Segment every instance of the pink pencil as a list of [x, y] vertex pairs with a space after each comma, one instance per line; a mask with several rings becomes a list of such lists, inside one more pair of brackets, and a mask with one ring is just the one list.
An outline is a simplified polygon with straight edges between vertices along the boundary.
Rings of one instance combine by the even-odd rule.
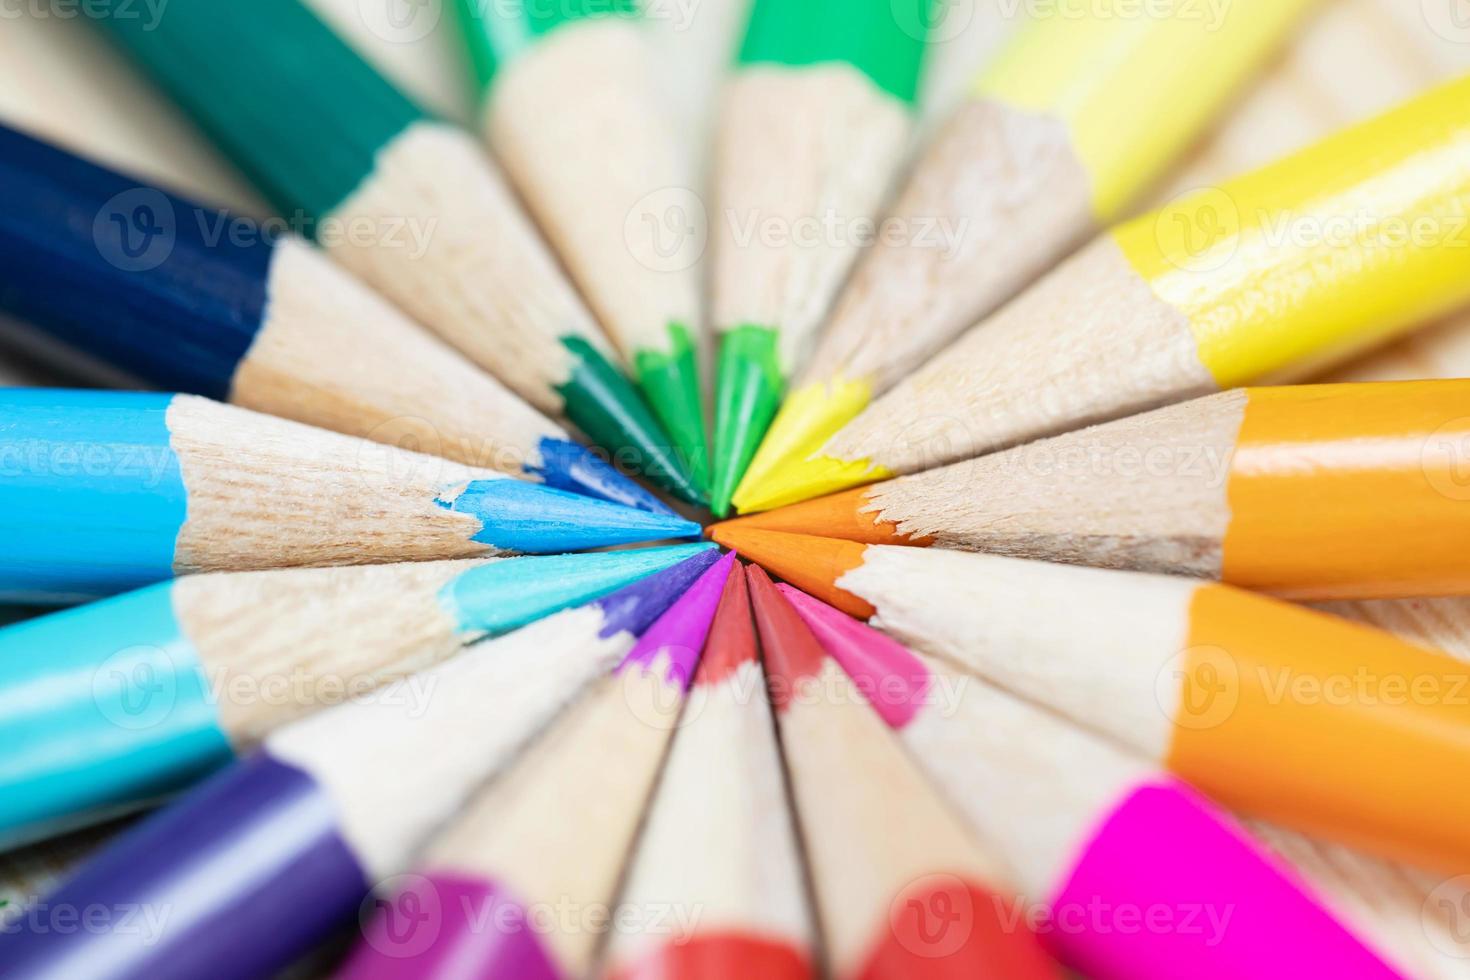
[[881, 714], [981, 836], [1000, 847], [1018, 873], [1022, 891], [1041, 904], [1036, 913], [1039, 933], [1061, 961], [1092, 978], [1227, 980], [1331, 976], [1376, 980], [1401, 976], [1340, 923], [1298, 879], [1256, 844], [1233, 820], [1182, 782], [1043, 711], [1014, 699], [936, 660], [916, 654], [886, 636], [788, 585], [779, 587], [821, 643], [874, 701]]

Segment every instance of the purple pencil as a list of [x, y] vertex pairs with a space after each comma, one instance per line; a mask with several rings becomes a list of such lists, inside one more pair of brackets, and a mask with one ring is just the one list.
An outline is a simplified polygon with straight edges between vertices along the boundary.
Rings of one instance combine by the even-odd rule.
[[[349, 922], [374, 885], [404, 870], [417, 848], [592, 680], [618, 663], [642, 633], [719, 560], [715, 546], [689, 546], [690, 558], [588, 605], [561, 612], [384, 689], [370, 699], [337, 707], [272, 733], [259, 752], [226, 770], [124, 836], [46, 900], [41, 911], [0, 932], [0, 972], [7, 976], [52, 976], [78, 980], [209, 977], [214, 980], [266, 976], [287, 965], [334, 929]], [[129, 916], [88, 929], [50, 929], [57, 916], [98, 908]]]
[[446, 980], [468, 976], [481, 980], [546, 980], [587, 975], [620, 877], [685, 699], [735, 557], [732, 553], [716, 564], [647, 632], [612, 675], [597, 684], [428, 848], [422, 873], [410, 877], [385, 906], [347, 966], [342, 980]]

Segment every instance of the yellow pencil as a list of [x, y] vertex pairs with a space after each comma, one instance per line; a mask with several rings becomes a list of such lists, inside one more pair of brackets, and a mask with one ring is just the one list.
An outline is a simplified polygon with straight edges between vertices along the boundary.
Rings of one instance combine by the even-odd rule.
[[1470, 78], [1465, 76], [1251, 174], [1189, 196], [1110, 230], [996, 315], [981, 323], [870, 407], [809, 456], [773, 475], [759, 501], [761, 510], [901, 473], [908, 473], [1225, 388], [1311, 373], [1470, 300]]

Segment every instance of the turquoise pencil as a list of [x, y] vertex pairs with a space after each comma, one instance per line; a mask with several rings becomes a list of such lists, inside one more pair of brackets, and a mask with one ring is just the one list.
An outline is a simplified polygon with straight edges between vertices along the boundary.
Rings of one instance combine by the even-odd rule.
[[0, 541], [0, 600], [62, 604], [114, 594], [186, 573], [575, 551], [588, 548], [696, 536], [700, 528], [691, 522], [524, 482], [504, 476], [185, 395], [52, 389], [0, 389]]
[[622, 371], [617, 358], [509, 189], [472, 136], [458, 128], [431, 118], [362, 59], [299, 0], [172, 0], [156, 23], [118, 13], [130, 0], [98, 0], [89, 7], [127, 53], [185, 109], [272, 201], [281, 215], [351, 270], [549, 415], [565, 417], [628, 466], [694, 503], [703, 499], [655, 418]]
[[591, 601], [711, 548], [698, 544], [608, 553], [208, 574], [182, 578], [0, 630], [0, 782], [0, 849], [18, 846], [116, 815], [181, 789], [259, 742], [270, 732], [316, 710], [366, 696], [385, 683], [403, 680], [402, 690], [422, 702], [434, 694], [412, 676], [482, 638], [500, 635], [557, 611]]

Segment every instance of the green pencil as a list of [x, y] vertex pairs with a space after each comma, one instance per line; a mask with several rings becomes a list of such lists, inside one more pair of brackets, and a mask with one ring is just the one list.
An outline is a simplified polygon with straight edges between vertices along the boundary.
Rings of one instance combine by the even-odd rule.
[[695, 251], [688, 240], [691, 183], [651, 67], [654, 62], [636, 0], [566, 0], [553, 4], [488, 4], [481, 0], [458, 0], [459, 19], [483, 98], [482, 127], [487, 140], [609, 334], [633, 368], [644, 393], [702, 489], [707, 481], [708, 450], [696, 354], [701, 302]]
[[755, 0], [734, 75], [728, 87], [717, 147], [716, 229], [713, 233], [713, 322], [720, 335], [711, 506], [719, 517], [727, 514], [731, 497], [774, 414], [790, 374], [805, 357], [851, 265], [875, 231], [874, 218], [906, 153], [932, 0]]
[[157, 23], [119, 15], [126, 0], [99, 0], [98, 21], [261, 188], [288, 223], [541, 409], [568, 418], [619, 462], [693, 502], [703, 498], [652, 413], [622, 372], [599, 330], [504, 182], [470, 134], [429, 117], [366, 62], [298, 0], [173, 0]]

